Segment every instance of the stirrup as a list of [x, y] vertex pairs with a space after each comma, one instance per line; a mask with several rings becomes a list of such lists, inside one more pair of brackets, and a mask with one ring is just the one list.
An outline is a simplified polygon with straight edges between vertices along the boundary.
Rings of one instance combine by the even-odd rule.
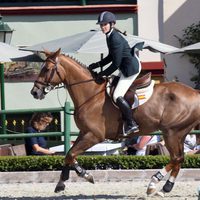
[[[123, 127], [123, 134], [124, 136], [128, 136], [129, 134], [139, 132], [139, 129], [137, 124], [132, 125], [134, 126], [129, 126], [125, 123], [127, 122], [124, 122]], [[127, 129], [128, 128], [130, 129]]]

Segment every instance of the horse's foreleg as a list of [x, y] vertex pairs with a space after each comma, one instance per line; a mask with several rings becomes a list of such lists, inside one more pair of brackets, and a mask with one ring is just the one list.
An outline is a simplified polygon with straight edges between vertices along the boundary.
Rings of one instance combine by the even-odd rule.
[[157, 184], [171, 171], [173, 166], [171, 165], [173, 164], [168, 164], [168, 165], [163, 168], [163, 169], [159, 171], [155, 174], [152, 177], [147, 189], [147, 195], [150, 195], [156, 192], [156, 184]]
[[79, 135], [73, 146], [67, 154], [65, 158], [65, 164], [61, 173], [59, 181], [57, 185], [56, 184], [55, 192], [59, 192], [65, 189], [65, 185], [64, 182], [69, 179], [69, 173], [70, 169], [74, 169], [79, 176], [84, 178], [88, 181], [92, 183], [94, 183], [94, 180], [92, 175], [86, 172], [86, 170], [79, 165], [75, 158], [79, 155], [84, 152], [89, 148], [98, 143], [102, 141], [98, 138], [94, 137], [94, 135], [90, 132], [88, 132], [88, 133], [84, 135], [82, 134]]
[[54, 192], [56, 192], [56, 193], [64, 190], [65, 189], [65, 185], [64, 182], [69, 179], [70, 168], [69, 165], [65, 165], [62, 170], [59, 181], [57, 184], [55, 189]]
[[[75, 158], [71, 153], [71, 149], [70, 149], [67, 154], [65, 158], [65, 162], [61, 172], [60, 178], [57, 184], [54, 192], [56, 192], [56, 193], [64, 190], [65, 189], [65, 185], [64, 182], [69, 179], [69, 175], [71, 166], [72, 166], [75, 161], [74, 162]], [[79, 139], [77, 138], [76, 142], [73, 144], [76, 144], [77, 143]]]
[[92, 175], [85, 170], [84, 168], [79, 165], [77, 161], [75, 161], [71, 166], [67, 165], [64, 166], [61, 173], [59, 181], [56, 186], [55, 191], [56, 193], [64, 190], [65, 189], [65, 185], [64, 182], [69, 179], [69, 175], [70, 169], [74, 169], [76, 171], [77, 175], [83, 178], [84, 178], [91, 183], [94, 183], [94, 179]]
[[74, 170], [76, 171], [77, 175], [85, 179], [91, 183], [95, 184], [94, 183], [94, 179], [92, 175], [93, 174], [88, 173], [84, 168], [79, 165], [77, 161], [76, 161], [74, 165], [73, 166]]

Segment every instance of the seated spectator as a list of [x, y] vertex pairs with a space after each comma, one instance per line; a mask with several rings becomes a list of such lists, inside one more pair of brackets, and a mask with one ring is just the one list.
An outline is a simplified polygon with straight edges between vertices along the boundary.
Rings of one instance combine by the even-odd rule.
[[27, 132], [30, 133], [34, 133], [35, 135], [35, 137], [30, 137], [25, 139], [25, 143], [27, 154], [28, 155], [51, 155], [55, 153], [55, 152], [48, 149], [47, 148], [47, 143], [44, 137], [42, 136], [37, 137], [37, 133], [44, 132], [48, 125], [52, 122], [53, 118], [54, 117], [50, 114], [52, 113], [34, 113], [30, 121], [30, 126], [27, 128]]
[[[150, 144], [152, 144], [160, 141], [158, 136], [154, 135], [154, 136], [147, 135], [149, 136], [139, 136], [137, 139], [136, 143], [130, 144], [128, 145], [128, 155], [145, 155], [146, 150], [146, 146]], [[132, 148], [132, 152], [134, 154], [129, 154], [130, 151], [131, 153], [131, 150], [129, 148]]]
[[187, 154], [196, 154], [200, 153], [200, 145], [197, 145], [197, 139], [195, 134], [188, 134], [185, 139], [184, 144], [184, 153]]

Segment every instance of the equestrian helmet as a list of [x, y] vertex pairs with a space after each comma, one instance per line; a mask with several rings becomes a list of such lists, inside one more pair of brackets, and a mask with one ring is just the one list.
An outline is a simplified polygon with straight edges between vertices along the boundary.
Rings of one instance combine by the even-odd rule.
[[116, 17], [113, 13], [106, 11], [103, 12], [99, 15], [98, 20], [96, 24], [101, 24], [110, 23], [114, 22], [112, 23], [116, 23]]

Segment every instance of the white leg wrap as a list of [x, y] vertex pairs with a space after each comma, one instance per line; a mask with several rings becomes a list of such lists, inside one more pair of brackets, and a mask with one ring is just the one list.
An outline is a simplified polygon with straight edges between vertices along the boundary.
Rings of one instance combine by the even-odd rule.
[[172, 176], [170, 176], [168, 180], [173, 183], [175, 182], [176, 178]]
[[165, 176], [166, 176], [167, 172], [165, 168], [163, 168], [163, 169], [159, 171], [155, 174], [153, 176], [156, 180], [157, 178], [157, 182], [161, 181]]
[[160, 170], [160, 173], [164, 176], [166, 176], [168, 173], [166, 170], [165, 166], [164, 168]]
[[153, 176], [151, 179], [151, 180], [148, 186], [148, 189], [155, 189], [156, 188], [156, 184], [159, 182], [157, 178]]

